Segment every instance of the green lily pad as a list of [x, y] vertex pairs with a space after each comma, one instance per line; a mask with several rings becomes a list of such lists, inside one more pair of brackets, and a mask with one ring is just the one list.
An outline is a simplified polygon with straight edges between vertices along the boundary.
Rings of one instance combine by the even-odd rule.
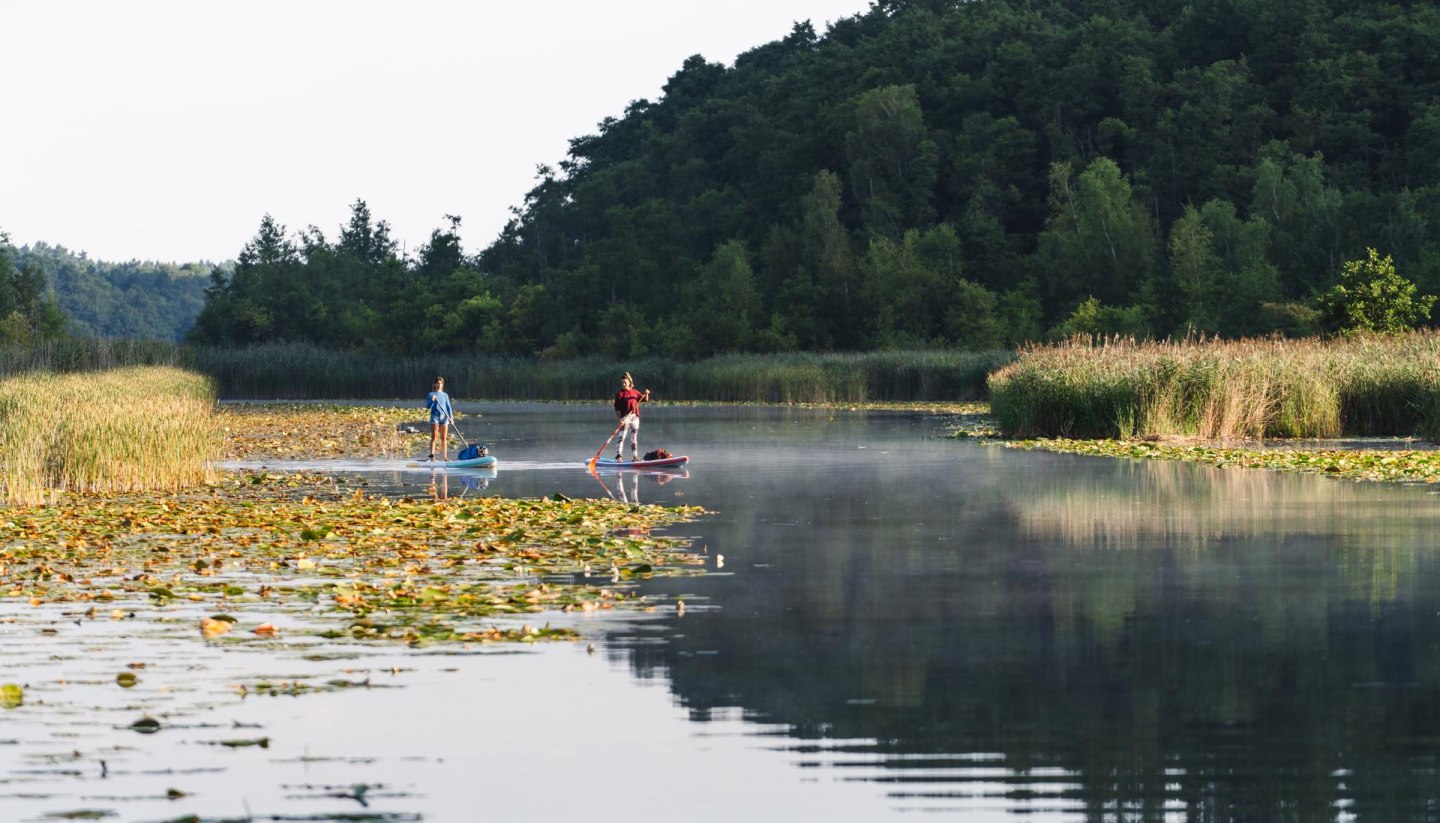
[[161, 730], [161, 725], [159, 721], [153, 718], [145, 717], [131, 724], [131, 729], [142, 734], [152, 734]]

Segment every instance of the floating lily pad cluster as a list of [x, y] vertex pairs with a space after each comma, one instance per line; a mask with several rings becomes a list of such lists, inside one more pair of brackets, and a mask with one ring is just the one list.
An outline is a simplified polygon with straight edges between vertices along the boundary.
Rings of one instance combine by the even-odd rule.
[[1440, 482], [1440, 452], [1432, 449], [1367, 450], [1224, 447], [1194, 444], [1172, 444], [1115, 440], [1089, 440], [1058, 438], [1006, 442], [1006, 446], [1079, 454], [1142, 459], [1188, 460], [1223, 467], [1229, 466], [1318, 473], [1345, 478], [1383, 481]]
[[225, 429], [225, 459], [290, 459], [343, 458], [393, 456], [407, 451], [407, 440], [428, 437], [428, 431], [416, 426], [416, 432], [404, 432], [400, 427], [407, 423], [421, 420], [426, 412], [417, 406], [412, 408], [355, 406], [331, 404], [250, 404], [221, 406], [218, 423]]
[[989, 404], [981, 403], [960, 404], [953, 410], [941, 412], [951, 416], [950, 425], [952, 438], [961, 439], [974, 439], [997, 438], [1002, 436], [989, 412]]
[[1123, 458], [1176, 460], [1205, 463], [1219, 467], [1237, 467], [1317, 473], [1342, 478], [1379, 481], [1440, 482], [1440, 449], [1308, 449], [1289, 444], [1282, 446], [1231, 446], [1193, 442], [1144, 440], [1048, 438], [1006, 440], [982, 408], [959, 417], [951, 436], [958, 439], [977, 438], [994, 440], [1012, 448]]
[[218, 642], [250, 642], [276, 633], [261, 630], [276, 613], [318, 614], [324, 623], [313, 630], [326, 636], [410, 642], [515, 640], [525, 642], [574, 636], [565, 630], [487, 626], [485, 618], [549, 611], [586, 611], [648, 607], [632, 590], [635, 580], [656, 575], [700, 572], [704, 558], [690, 552], [684, 540], [653, 536], [652, 529], [697, 516], [700, 509], [626, 505], [612, 501], [475, 498], [462, 501], [400, 500], [365, 494], [319, 474], [232, 474], [216, 486], [159, 497], [93, 495], [67, 498], [52, 506], [8, 509], [0, 517], [0, 597], [24, 599], [35, 605], [59, 602], [92, 619], [126, 619], [140, 601], [144, 613], [192, 601], [222, 612], [206, 620], [239, 622], [235, 632], [196, 632]]

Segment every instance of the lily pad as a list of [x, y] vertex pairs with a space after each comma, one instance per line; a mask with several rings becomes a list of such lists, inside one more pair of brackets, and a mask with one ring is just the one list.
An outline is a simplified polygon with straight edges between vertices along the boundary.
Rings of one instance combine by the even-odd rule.
[[144, 717], [131, 724], [131, 729], [142, 734], [152, 734], [161, 730], [161, 723], [156, 719], [149, 717]]

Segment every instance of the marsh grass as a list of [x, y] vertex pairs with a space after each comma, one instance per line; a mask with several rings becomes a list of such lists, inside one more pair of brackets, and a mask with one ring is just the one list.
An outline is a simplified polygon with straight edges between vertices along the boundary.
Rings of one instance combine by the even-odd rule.
[[794, 403], [846, 403], [904, 401], [957, 401], [984, 398], [987, 374], [1014, 359], [1010, 351], [965, 352], [949, 350], [725, 355], [694, 362], [658, 356], [622, 360], [598, 357], [563, 360], [477, 355], [396, 356], [365, 351], [330, 349], [303, 343], [262, 344], [241, 348], [188, 347], [159, 341], [75, 339], [24, 347], [0, 347], [0, 376], [25, 373], [92, 371], [139, 365], [167, 365], [191, 369], [212, 377], [222, 398], [291, 400], [403, 398], [426, 392], [435, 374], [445, 374], [451, 394], [468, 399], [527, 400], [589, 400], [613, 394], [620, 374], [629, 371], [667, 400]]
[[1011, 360], [1014, 354], [1002, 351], [973, 353], [943, 350], [861, 353], [730, 355], [690, 362], [654, 357], [632, 360], [596, 358], [557, 361], [486, 356], [386, 357], [360, 351], [338, 351], [305, 344], [269, 344], [240, 349], [201, 348], [187, 352], [187, 363], [216, 380], [222, 397], [256, 399], [356, 399], [413, 397], [426, 391], [434, 375], [443, 373], [452, 396], [465, 399], [542, 400], [591, 400], [612, 395], [623, 372], [632, 372], [641, 385], [655, 390], [658, 399], [684, 401], [815, 403], [893, 401], [954, 401], [984, 397], [986, 374]]
[[1317, 340], [1168, 341], [1139, 343], [1127, 339], [1081, 340], [1023, 349], [1015, 362], [997, 370], [989, 379], [992, 412], [1001, 430], [1011, 436], [1130, 437], [1179, 436], [1221, 440], [1276, 438], [1332, 437], [1346, 435], [1440, 437], [1440, 334], [1420, 331], [1406, 336], [1325, 341]]
[[138, 365], [163, 366], [181, 366], [185, 358], [184, 351], [178, 346], [167, 341], [93, 338], [66, 338], [23, 346], [0, 346], [0, 376], [39, 372], [57, 372], [62, 373], [105, 370]]
[[205, 377], [171, 367], [141, 366], [97, 372], [20, 374], [0, 381], [0, 475], [8, 502], [33, 504], [51, 501], [59, 491], [112, 492], [147, 490], [171, 491], [212, 479], [210, 463], [216, 457], [221, 443], [213, 417], [214, 395], [212, 383]]

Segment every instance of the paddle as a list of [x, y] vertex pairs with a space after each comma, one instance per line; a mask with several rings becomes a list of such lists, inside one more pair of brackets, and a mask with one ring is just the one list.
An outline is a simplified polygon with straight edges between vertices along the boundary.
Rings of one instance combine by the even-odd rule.
[[591, 468], [595, 466], [600, 456], [611, 441], [621, 430], [625, 424], [625, 418], [622, 418], [619, 424], [613, 432], [608, 436], [606, 440], [591, 459], [586, 465]]

